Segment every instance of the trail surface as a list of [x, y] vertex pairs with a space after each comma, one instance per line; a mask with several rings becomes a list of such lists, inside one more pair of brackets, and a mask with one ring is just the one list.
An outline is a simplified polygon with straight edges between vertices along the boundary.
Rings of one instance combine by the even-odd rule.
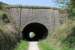
[[38, 42], [29, 42], [29, 46], [28, 50], [40, 50], [38, 46]]

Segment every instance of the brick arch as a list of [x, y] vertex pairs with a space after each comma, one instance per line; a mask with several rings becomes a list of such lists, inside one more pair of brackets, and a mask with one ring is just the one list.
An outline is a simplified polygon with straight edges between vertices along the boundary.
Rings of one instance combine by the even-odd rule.
[[[31, 23], [27, 25], [26, 25], [23, 30], [22, 32], [22, 36], [24, 40], [29, 41], [38, 41], [46, 38], [48, 34], [48, 30], [43, 24], [39, 23]], [[30, 39], [29, 34], [30, 32], [34, 32], [35, 33], [35, 37], [31, 38]]]

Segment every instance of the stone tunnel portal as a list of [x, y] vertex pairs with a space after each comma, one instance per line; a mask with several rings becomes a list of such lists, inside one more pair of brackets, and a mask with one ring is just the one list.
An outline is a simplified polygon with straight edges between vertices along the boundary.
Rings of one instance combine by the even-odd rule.
[[[37, 23], [31, 23], [27, 25], [26, 25], [23, 30], [22, 33], [23, 40], [30, 41], [38, 41], [46, 38], [48, 34], [48, 30], [43, 24]], [[34, 32], [35, 36], [32, 38], [30, 38], [29, 34], [31, 33], [29, 32]]]

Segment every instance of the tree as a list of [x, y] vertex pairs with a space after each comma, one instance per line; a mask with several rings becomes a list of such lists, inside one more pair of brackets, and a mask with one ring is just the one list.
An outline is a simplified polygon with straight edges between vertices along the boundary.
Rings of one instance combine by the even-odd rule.
[[63, 9], [67, 9], [69, 16], [70, 19], [74, 19], [75, 17], [75, 0], [56, 0], [56, 2], [59, 8]]
[[69, 0], [55, 0], [56, 4], [57, 2], [58, 8], [65, 9], [68, 7]]
[[69, 4], [70, 3], [68, 6], [69, 8], [68, 7], [69, 17], [70, 19], [75, 20], [74, 17], [75, 19], [75, 0], [70, 0]]

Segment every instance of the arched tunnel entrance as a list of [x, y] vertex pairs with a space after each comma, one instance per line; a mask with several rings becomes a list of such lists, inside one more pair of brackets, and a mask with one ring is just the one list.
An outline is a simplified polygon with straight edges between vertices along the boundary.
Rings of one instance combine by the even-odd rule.
[[[43, 24], [37, 23], [31, 23], [27, 25], [26, 25], [23, 30], [22, 33], [23, 40], [30, 41], [38, 41], [46, 38], [48, 34], [48, 30]], [[32, 32], [36, 35], [32, 38], [30, 38], [29, 34], [30, 36], [30, 32]]]

